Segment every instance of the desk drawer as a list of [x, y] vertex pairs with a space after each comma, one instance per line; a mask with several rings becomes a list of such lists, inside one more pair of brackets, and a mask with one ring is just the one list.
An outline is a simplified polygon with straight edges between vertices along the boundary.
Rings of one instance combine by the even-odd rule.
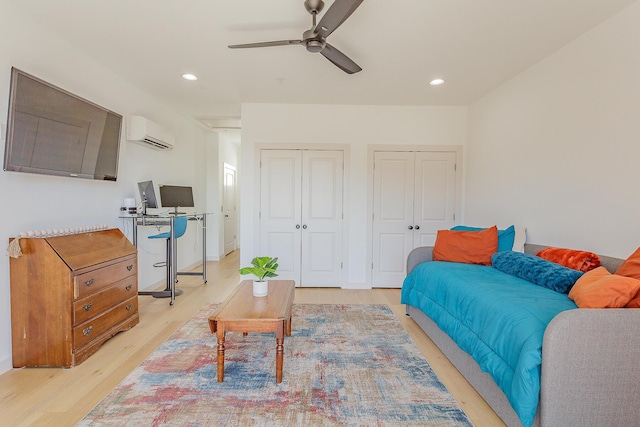
[[112, 307], [132, 297], [137, 295], [137, 276], [131, 276], [99, 292], [74, 302], [74, 313], [73, 326], [86, 321], [91, 318], [102, 313]]
[[75, 298], [80, 299], [95, 293], [109, 286], [114, 283], [131, 276], [137, 277], [137, 261], [135, 257], [131, 257], [115, 264], [105, 267], [97, 269], [75, 276]]
[[74, 349], [78, 349], [86, 344], [99, 337], [110, 329], [134, 314], [138, 312], [138, 297], [136, 296], [127, 300], [99, 316], [81, 324], [73, 328], [74, 344]]

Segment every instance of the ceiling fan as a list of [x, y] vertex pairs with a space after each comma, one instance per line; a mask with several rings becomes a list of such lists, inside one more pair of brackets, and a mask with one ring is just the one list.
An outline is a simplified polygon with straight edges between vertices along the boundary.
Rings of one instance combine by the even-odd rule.
[[312, 16], [312, 27], [303, 33], [301, 40], [284, 40], [232, 45], [227, 46], [232, 49], [243, 48], [252, 48], [267, 47], [289, 45], [304, 45], [309, 52], [320, 53], [335, 65], [347, 73], [351, 74], [356, 73], [362, 70], [357, 64], [339, 50], [327, 43], [326, 38], [344, 22], [360, 5], [364, 0], [335, 0], [331, 7], [326, 11], [319, 23], [316, 24], [316, 17], [322, 10], [324, 6], [324, 0], [305, 0], [304, 5], [306, 9]]

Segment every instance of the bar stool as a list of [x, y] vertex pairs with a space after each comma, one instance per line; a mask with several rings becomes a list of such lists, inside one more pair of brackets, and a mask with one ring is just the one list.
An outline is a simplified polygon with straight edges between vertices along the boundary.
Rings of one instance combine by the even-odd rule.
[[[171, 241], [171, 232], [169, 231], [154, 235], [148, 236], [149, 239], [166, 239], [166, 261], [155, 263], [153, 267], [166, 267], [166, 289], [159, 291], [139, 292], [139, 294], [146, 295], [144, 294], [151, 295], [158, 298], [169, 297], [171, 296], [171, 282], [173, 279], [171, 276], [171, 261], [173, 257]], [[184, 216], [183, 216], [173, 218], [174, 226], [174, 238], [177, 239], [186, 233], [188, 217]], [[183, 291], [175, 289], [175, 295], [177, 296], [183, 293]]]

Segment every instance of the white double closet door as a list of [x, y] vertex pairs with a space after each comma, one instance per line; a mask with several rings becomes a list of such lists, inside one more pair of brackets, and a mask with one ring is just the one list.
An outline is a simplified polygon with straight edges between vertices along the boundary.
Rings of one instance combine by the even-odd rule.
[[343, 151], [305, 150], [278, 150], [262, 149], [261, 153], [260, 174], [260, 255], [279, 257], [278, 279], [295, 280], [297, 286], [340, 287], [342, 283], [343, 221]]
[[456, 159], [457, 155], [455, 151], [430, 151], [428, 152], [375, 152], [374, 157], [374, 169], [372, 231], [372, 270], [371, 279], [373, 287], [401, 287], [406, 274], [406, 263], [409, 252], [415, 247], [434, 245], [437, 230], [451, 228], [455, 222], [456, 192]]

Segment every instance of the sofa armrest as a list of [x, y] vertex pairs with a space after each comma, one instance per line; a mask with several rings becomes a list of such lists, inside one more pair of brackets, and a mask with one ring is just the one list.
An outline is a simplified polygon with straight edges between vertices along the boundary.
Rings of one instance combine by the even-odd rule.
[[422, 247], [418, 247], [412, 250], [409, 254], [407, 258], [407, 275], [419, 264], [425, 262], [433, 260], [433, 246], [426, 246]]
[[592, 426], [635, 425], [640, 419], [640, 406], [637, 400], [640, 395], [640, 309], [577, 309], [562, 312], [551, 321], [544, 334], [542, 353], [540, 416], [541, 426]]

